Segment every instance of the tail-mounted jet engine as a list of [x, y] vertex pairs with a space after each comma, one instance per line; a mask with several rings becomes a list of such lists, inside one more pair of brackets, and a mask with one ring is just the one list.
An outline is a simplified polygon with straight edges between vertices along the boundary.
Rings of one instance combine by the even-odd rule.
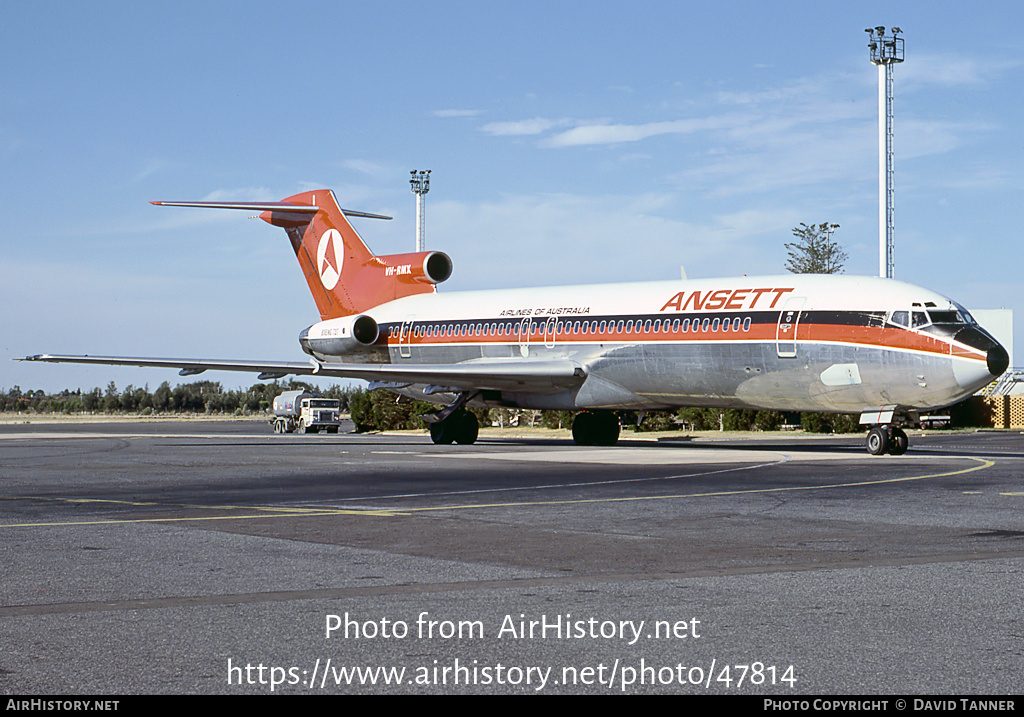
[[446, 281], [452, 275], [453, 265], [449, 256], [443, 252], [433, 251], [402, 254], [376, 256], [371, 260], [384, 268], [385, 276], [392, 277], [401, 282], [436, 284]]
[[359, 315], [331, 319], [312, 325], [300, 333], [299, 342], [304, 352], [322, 361], [328, 357], [339, 356], [367, 351], [377, 342], [380, 333], [377, 322], [369, 316], [361, 314]]

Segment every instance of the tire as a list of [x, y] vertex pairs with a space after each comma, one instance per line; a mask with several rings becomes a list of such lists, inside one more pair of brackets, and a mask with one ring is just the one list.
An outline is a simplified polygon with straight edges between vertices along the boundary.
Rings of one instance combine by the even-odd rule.
[[612, 412], [598, 414], [600, 420], [597, 422], [598, 428], [596, 432], [596, 437], [595, 444], [601, 446], [613, 446], [617, 443], [620, 433], [620, 426], [618, 416]]
[[595, 412], [587, 411], [577, 415], [573, 422], [572, 431], [574, 440], [577, 445], [590, 446], [612, 446], [617, 443], [620, 432], [620, 427], [617, 415], [610, 411]]
[[884, 455], [889, 449], [889, 435], [885, 428], [879, 427], [874, 427], [867, 433], [866, 444], [868, 453], [872, 455]]
[[462, 445], [472, 445], [477, 439], [479, 431], [479, 424], [475, 415], [468, 411], [461, 411], [450, 417], [449, 419], [453, 424], [455, 442]]
[[906, 433], [902, 428], [897, 427], [892, 430], [888, 451], [890, 455], [898, 456], [906, 453], [909, 445], [909, 439]]
[[453, 441], [452, 431], [447, 420], [430, 424], [429, 429], [432, 442], [439, 445], [451, 444]]
[[572, 433], [574, 441], [577, 445], [586, 446], [595, 445], [595, 414], [588, 412], [584, 412], [579, 414], [574, 418], [572, 426]]

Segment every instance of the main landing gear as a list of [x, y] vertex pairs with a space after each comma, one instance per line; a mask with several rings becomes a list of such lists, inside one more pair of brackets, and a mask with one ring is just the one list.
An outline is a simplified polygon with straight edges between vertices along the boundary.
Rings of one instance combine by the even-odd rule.
[[611, 446], [616, 444], [620, 431], [619, 419], [616, 414], [610, 411], [594, 412], [587, 411], [577, 415], [573, 420], [572, 431], [574, 440], [577, 445], [594, 446]]
[[909, 440], [907, 434], [901, 427], [892, 425], [882, 425], [872, 427], [867, 434], [866, 443], [867, 451], [872, 455], [881, 455], [885, 454], [896, 455], [903, 455], [908, 450]]
[[423, 420], [428, 423], [431, 438], [434, 444], [472, 444], [477, 440], [479, 429], [479, 424], [475, 415], [463, 407], [476, 395], [468, 391], [460, 393], [454, 402], [442, 409], [422, 416]]
[[459, 408], [442, 420], [429, 424], [430, 435], [433, 443], [438, 444], [473, 444], [478, 436], [479, 424], [475, 415], [468, 410]]

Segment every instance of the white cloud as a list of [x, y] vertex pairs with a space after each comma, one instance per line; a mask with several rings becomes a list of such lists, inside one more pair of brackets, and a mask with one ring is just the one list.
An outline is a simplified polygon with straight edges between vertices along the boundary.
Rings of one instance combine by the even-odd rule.
[[477, 203], [442, 201], [431, 206], [431, 245], [452, 255], [455, 267], [450, 290], [674, 279], [679, 277], [679, 265], [686, 265], [689, 276], [776, 273], [780, 265], [781, 241], [766, 240], [766, 236], [789, 238], [791, 229], [800, 219], [797, 212], [787, 208], [751, 209], [719, 215], [707, 215], [704, 223], [691, 223], [670, 217], [672, 196], [663, 194], [593, 197], [565, 194], [505, 196], [496, 201]]
[[964, 86], [988, 84], [1009, 70], [1018, 69], [1023, 63], [1019, 60], [1002, 60], [987, 58], [975, 58], [949, 54], [915, 54], [894, 69], [894, 82], [900, 86], [913, 88], [928, 85], [951, 86]]
[[556, 127], [572, 125], [573, 121], [568, 119], [533, 118], [533, 119], [490, 123], [481, 127], [481, 131], [496, 136], [525, 136], [541, 134]]
[[994, 125], [982, 122], [954, 122], [937, 120], [913, 119], [901, 120], [898, 116], [894, 118], [894, 149], [898, 159], [906, 159], [941, 154], [955, 149], [968, 142], [970, 137], [979, 135], [997, 129]]
[[445, 109], [441, 110], [435, 110], [432, 114], [435, 116], [443, 118], [453, 118], [476, 117], [487, 113], [484, 110], [458, 109]]
[[350, 169], [377, 179], [391, 178], [398, 172], [395, 167], [376, 162], [356, 159], [344, 160], [343, 165], [346, 169]]
[[253, 201], [276, 201], [281, 198], [273, 195], [272, 191], [265, 187], [249, 187], [245, 188], [223, 189], [214, 190], [198, 201], [219, 201], [230, 202]]
[[176, 166], [176, 163], [163, 159], [155, 159], [148, 162], [132, 179], [132, 183], [139, 182], [167, 169]]
[[724, 117], [709, 117], [696, 119], [684, 119], [631, 125], [627, 124], [594, 124], [578, 126], [542, 141], [541, 146], [555, 148], [577, 146], [611, 144], [640, 141], [655, 136], [673, 134], [691, 134], [712, 129], [720, 129], [735, 124], [737, 119]]

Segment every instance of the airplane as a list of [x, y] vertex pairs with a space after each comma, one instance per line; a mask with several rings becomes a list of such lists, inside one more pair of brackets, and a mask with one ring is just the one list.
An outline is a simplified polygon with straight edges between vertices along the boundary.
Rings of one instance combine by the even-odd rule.
[[376, 256], [349, 222], [349, 217], [390, 218], [340, 208], [332, 190], [300, 192], [279, 202], [151, 202], [156, 205], [257, 211], [263, 220], [286, 231], [322, 319], [299, 333], [299, 344], [310, 360], [289, 362], [38, 354], [20, 360], [179, 368], [183, 377], [213, 370], [255, 372], [261, 380], [293, 375], [366, 379], [370, 387], [443, 406], [425, 417], [434, 443], [472, 444], [478, 437], [478, 421], [466, 406], [495, 406], [578, 411], [571, 430], [576, 444], [606, 446], [617, 443], [621, 426], [614, 410], [644, 411], [689, 406], [857, 414], [869, 428], [865, 444], [870, 455], [903, 454], [910, 444], [904, 427], [917, 421], [919, 412], [949, 406], [976, 392], [1008, 369], [1008, 352], [957, 303], [933, 291], [890, 279], [836, 275], [790, 275], [451, 292], [436, 291], [454, 269], [449, 255], [436, 251]]

